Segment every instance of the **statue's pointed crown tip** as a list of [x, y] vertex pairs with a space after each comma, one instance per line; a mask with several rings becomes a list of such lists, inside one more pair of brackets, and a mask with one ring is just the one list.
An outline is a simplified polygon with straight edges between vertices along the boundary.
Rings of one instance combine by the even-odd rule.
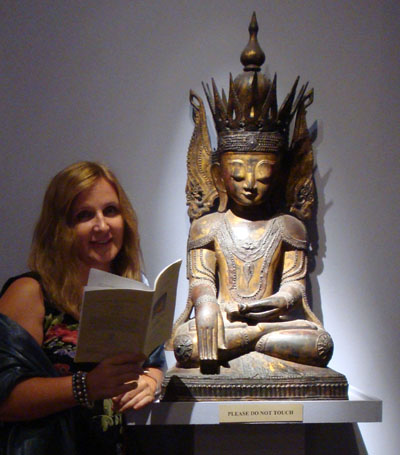
[[248, 29], [250, 37], [248, 42], [246, 46], [242, 52], [240, 59], [244, 67], [244, 71], [260, 71], [260, 67], [262, 66], [265, 61], [265, 54], [258, 43], [257, 34], [259, 30], [255, 11], [253, 13]]
[[254, 30], [258, 31], [258, 25], [256, 16], [256, 12], [254, 10], [251, 19], [251, 21], [249, 25], [249, 32], [254, 29]]

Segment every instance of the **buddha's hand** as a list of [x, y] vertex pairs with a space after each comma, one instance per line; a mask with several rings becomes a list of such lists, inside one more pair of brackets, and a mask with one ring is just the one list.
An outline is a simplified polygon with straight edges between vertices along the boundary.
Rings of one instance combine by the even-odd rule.
[[227, 317], [230, 321], [234, 321], [242, 318], [241, 309], [241, 308], [245, 306], [244, 304], [239, 304], [235, 302], [225, 303], [225, 309], [227, 316]]
[[263, 322], [272, 320], [288, 312], [291, 306], [291, 304], [285, 296], [276, 294], [268, 298], [259, 300], [251, 303], [239, 304], [239, 311], [241, 318], [243, 318]]
[[206, 298], [199, 298], [195, 306], [196, 311], [195, 316], [198, 338], [199, 357], [201, 361], [206, 360], [218, 360], [218, 324], [219, 308], [215, 298], [211, 296], [203, 296]]

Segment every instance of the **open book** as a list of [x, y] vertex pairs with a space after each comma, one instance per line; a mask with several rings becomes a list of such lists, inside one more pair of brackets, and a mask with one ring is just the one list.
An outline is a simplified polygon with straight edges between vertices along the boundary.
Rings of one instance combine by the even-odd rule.
[[143, 353], [147, 356], [157, 347], [170, 338], [173, 323], [178, 275], [182, 260], [178, 260], [162, 270], [156, 279], [153, 289], [141, 282], [91, 268], [88, 284], [85, 288], [81, 313], [75, 362], [98, 362], [109, 356], [124, 352]]

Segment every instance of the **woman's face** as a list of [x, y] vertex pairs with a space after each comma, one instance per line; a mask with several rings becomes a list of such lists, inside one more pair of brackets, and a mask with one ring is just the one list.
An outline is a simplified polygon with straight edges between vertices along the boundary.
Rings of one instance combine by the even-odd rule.
[[81, 192], [75, 199], [72, 205], [72, 222], [76, 237], [78, 252], [78, 256], [82, 263], [89, 268], [94, 268], [106, 271], [110, 271], [111, 264], [119, 252], [122, 247], [124, 230], [124, 221], [121, 214], [119, 198], [113, 186], [105, 178], [100, 178], [95, 182], [93, 186]]

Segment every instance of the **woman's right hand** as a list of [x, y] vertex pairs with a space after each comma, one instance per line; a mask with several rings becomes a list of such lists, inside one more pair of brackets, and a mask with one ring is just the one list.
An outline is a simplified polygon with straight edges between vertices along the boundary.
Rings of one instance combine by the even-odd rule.
[[94, 401], [100, 399], [111, 398], [127, 392], [136, 388], [139, 377], [144, 372], [142, 365], [146, 357], [142, 354], [136, 354], [123, 353], [106, 358], [87, 374], [86, 382], [89, 400]]

